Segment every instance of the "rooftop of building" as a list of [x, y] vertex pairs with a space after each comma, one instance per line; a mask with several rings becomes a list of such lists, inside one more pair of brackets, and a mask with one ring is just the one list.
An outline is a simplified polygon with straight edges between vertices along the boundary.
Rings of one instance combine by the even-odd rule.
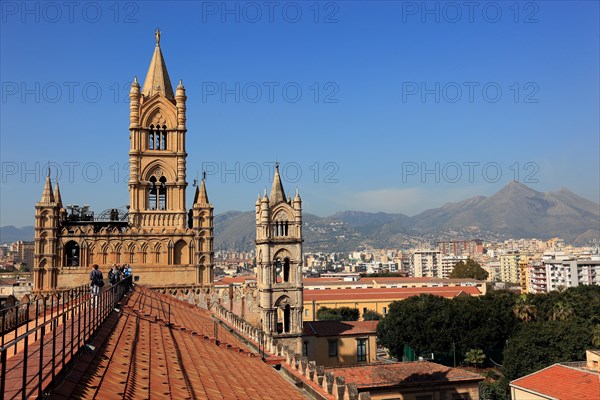
[[437, 384], [446, 382], [469, 381], [480, 381], [484, 380], [483, 376], [457, 368], [452, 368], [435, 363], [426, 361], [416, 361], [414, 362], [406, 362], [379, 364], [351, 367], [333, 368], [336, 376], [344, 376], [346, 383], [354, 383], [359, 389], [406, 386], [414, 386], [422, 384]]
[[237, 276], [235, 277], [225, 276], [218, 280], [216, 278], [214, 284], [216, 285], [243, 284], [248, 282], [252, 282], [256, 281], [256, 276], [252, 275], [248, 275], [244, 276]]
[[303, 278], [304, 286], [331, 285], [345, 284], [349, 285], [380, 284], [412, 284], [421, 283], [442, 284], [447, 283], [458, 284], [462, 283], [479, 284], [483, 282], [472, 279], [451, 279], [428, 277], [370, 277], [362, 277], [356, 281], [347, 281], [340, 277], [307, 278]]
[[315, 336], [319, 337], [336, 336], [363, 335], [376, 333], [376, 329], [378, 321], [304, 321], [303, 335], [308, 336]]
[[412, 296], [417, 296], [421, 294], [430, 294], [448, 298], [454, 298], [463, 295], [469, 295], [478, 296], [482, 294], [477, 287], [471, 286], [463, 287], [428, 287], [406, 288], [367, 288], [359, 290], [355, 289], [322, 290], [304, 289], [304, 301], [331, 301], [336, 300], [340, 301], [345, 300], [373, 300], [377, 299], [386, 300], [392, 300], [405, 299]]
[[518, 379], [514, 380], [510, 383], [511, 386], [534, 394], [542, 394], [545, 396], [556, 399], [573, 399], [575, 393], [578, 400], [597, 400], [600, 395], [600, 373], [559, 364], [555, 364], [548, 367]]
[[[251, 352], [227, 330], [222, 328], [215, 330], [215, 322], [207, 311], [165, 295], [137, 287], [123, 303], [122, 312], [113, 314], [94, 341], [96, 348], [94, 356], [79, 359], [63, 383], [54, 394], [54, 398], [177, 398], [205, 398], [210, 399], [241, 398], [305, 399], [300, 391], [257, 355]], [[159, 301], [170, 305], [172, 326], [170, 327], [157, 314]]]

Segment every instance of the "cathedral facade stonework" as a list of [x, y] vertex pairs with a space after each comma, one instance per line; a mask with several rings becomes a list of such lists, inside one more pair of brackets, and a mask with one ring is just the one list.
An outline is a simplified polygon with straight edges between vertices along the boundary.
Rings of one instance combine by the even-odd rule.
[[174, 93], [160, 46], [160, 35], [157, 30], [156, 45], [143, 87], [134, 79], [130, 92], [129, 204], [126, 213], [117, 209], [95, 216], [83, 207], [66, 209], [63, 204], [57, 181], [54, 189], [48, 173], [40, 202], [36, 203], [35, 218], [34, 290], [39, 292], [60, 289], [89, 283], [90, 266], [97, 263], [106, 274], [112, 264], [130, 264], [134, 278], [138, 283], [150, 286], [199, 285], [205, 286], [213, 284], [213, 207], [208, 199], [204, 178], [197, 187], [192, 208], [186, 210], [186, 99], [186, 92], [181, 80]]

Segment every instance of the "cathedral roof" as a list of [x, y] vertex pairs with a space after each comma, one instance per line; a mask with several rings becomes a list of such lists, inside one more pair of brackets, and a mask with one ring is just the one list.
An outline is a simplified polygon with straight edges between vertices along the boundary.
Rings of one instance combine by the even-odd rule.
[[[137, 285], [123, 300], [121, 312], [112, 314], [91, 342], [95, 348], [93, 356], [88, 354], [76, 359], [74, 369], [78, 377], [71, 377], [70, 384], [61, 385], [54, 394], [58, 398], [144, 398], [267, 399], [301, 400], [305, 398], [296, 386], [261, 359], [260, 355], [252, 352], [237, 338], [220, 324], [215, 323], [209, 312], [190, 304]], [[149, 305], [148, 297], [166, 306], [168, 303], [171, 326], [167, 325], [161, 312]]]
[[155, 34], [156, 36], [156, 45], [142, 90], [142, 94], [149, 97], [156, 93], [161, 93], [169, 99], [174, 100], [174, 94], [164, 58], [163, 57], [160, 46], [160, 32], [158, 29]]
[[286, 201], [286, 198], [283, 186], [281, 180], [279, 172], [279, 166], [276, 162], [275, 173], [272, 185], [270, 196], [270, 205], [274, 205]]

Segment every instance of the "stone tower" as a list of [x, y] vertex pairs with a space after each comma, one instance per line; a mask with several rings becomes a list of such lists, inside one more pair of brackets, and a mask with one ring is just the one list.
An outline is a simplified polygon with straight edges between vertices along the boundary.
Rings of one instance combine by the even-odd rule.
[[186, 210], [186, 92], [181, 80], [174, 93], [160, 46], [160, 32], [156, 30], [154, 50], [143, 87], [134, 79], [130, 92], [129, 156], [130, 170], [128, 185], [130, 202], [127, 210], [112, 208], [99, 213], [92, 212], [88, 206], [71, 205], [64, 209], [58, 184], [54, 190], [48, 175], [41, 201], [36, 203], [34, 285], [35, 291], [46, 291], [88, 284], [91, 265], [96, 264], [105, 272], [114, 264], [129, 264], [132, 268], [134, 281], [143, 285], [158, 287], [190, 285], [209, 286], [213, 284], [213, 206], [209, 203], [204, 178], [197, 189], [192, 209]]
[[302, 261], [302, 213], [300, 196], [297, 191], [294, 199], [286, 199], [277, 163], [270, 196], [265, 193], [263, 197], [256, 200], [256, 244], [257, 278], [262, 329], [271, 338], [288, 345], [301, 352], [301, 338], [303, 326], [302, 318], [303, 304]]
[[186, 126], [186, 95], [181, 80], [174, 94], [160, 46], [160, 32], [156, 31], [156, 45], [142, 90], [136, 78], [132, 84], [130, 92], [130, 149], [129, 153], [130, 173], [129, 186], [130, 198], [129, 221], [132, 226], [164, 228], [170, 230], [186, 228], [187, 215], [185, 202], [186, 178], [186, 159], [187, 155], [185, 146]]
[[43, 291], [55, 288], [58, 277], [60, 258], [57, 256], [59, 243], [58, 237], [59, 231], [60, 219], [64, 212], [60, 196], [60, 192], [57, 181], [55, 191], [53, 191], [50, 176], [50, 172], [48, 169], [48, 173], [40, 201], [36, 203], [35, 210], [35, 229], [34, 236], [35, 240], [34, 259], [34, 291]]
[[195, 258], [197, 261], [197, 282], [201, 282], [205, 285], [210, 284], [214, 281], [214, 267], [213, 236], [213, 206], [208, 199], [205, 183], [204, 175], [199, 186], [196, 189], [193, 208], [191, 211], [192, 221], [192, 225], [194, 232], [194, 238]]

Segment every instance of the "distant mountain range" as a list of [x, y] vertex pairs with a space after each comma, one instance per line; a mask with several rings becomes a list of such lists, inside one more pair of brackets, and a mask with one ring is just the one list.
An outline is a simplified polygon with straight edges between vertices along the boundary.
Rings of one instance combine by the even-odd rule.
[[[508, 238], [531, 238], [546, 239], [558, 237], [575, 244], [588, 244], [594, 239], [600, 239], [600, 205], [577, 195], [564, 188], [553, 192], [538, 192], [521, 183], [512, 182], [490, 197], [479, 196], [455, 203], [447, 203], [440, 208], [430, 209], [412, 217], [403, 214], [373, 213], [350, 211], [339, 212], [331, 216], [321, 218], [311, 214], [304, 214], [305, 251], [348, 251], [362, 246], [406, 248], [425, 242], [433, 243], [438, 240], [480, 238], [486, 240], [500, 240]], [[253, 248], [254, 232], [254, 212], [243, 212], [231, 211], [215, 217], [215, 249], [227, 249], [246, 250]]]
[[10, 225], [1, 227], [0, 228], [0, 243], [11, 243], [17, 241], [33, 241], [34, 235], [34, 226], [27, 226], [19, 228]]
[[[356, 211], [345, 211], [323, 218], [310, 214], [304, 214], [305, 251], [348, 251], [362, 246], [408, 248], [420, 243], [446, 239], [459, 239], [480, 238], [486, 240], [501, 240], [507, 238], [530, 238], [547, 239], [558, 236], [573, 244], [585, 244], [600, 237], [600, 205], [577, 195], [564, 188], [553, 192], [538, 192], [521, 183], [512, 182], [490, 197], [478, 196], [456, 203], [448, 203], [439, 208], [427, 210], [413, 217], [401, 214], [371, 213]], [[246, 251], [253, 248], [255, 235], [254, 212], [229, 211], [215, 216], [215, 250], [224, 249]], [[18, 228], [9, 226], [0, 228], [0, 242], [8, 242], [33, 239], [33, 227]]]

